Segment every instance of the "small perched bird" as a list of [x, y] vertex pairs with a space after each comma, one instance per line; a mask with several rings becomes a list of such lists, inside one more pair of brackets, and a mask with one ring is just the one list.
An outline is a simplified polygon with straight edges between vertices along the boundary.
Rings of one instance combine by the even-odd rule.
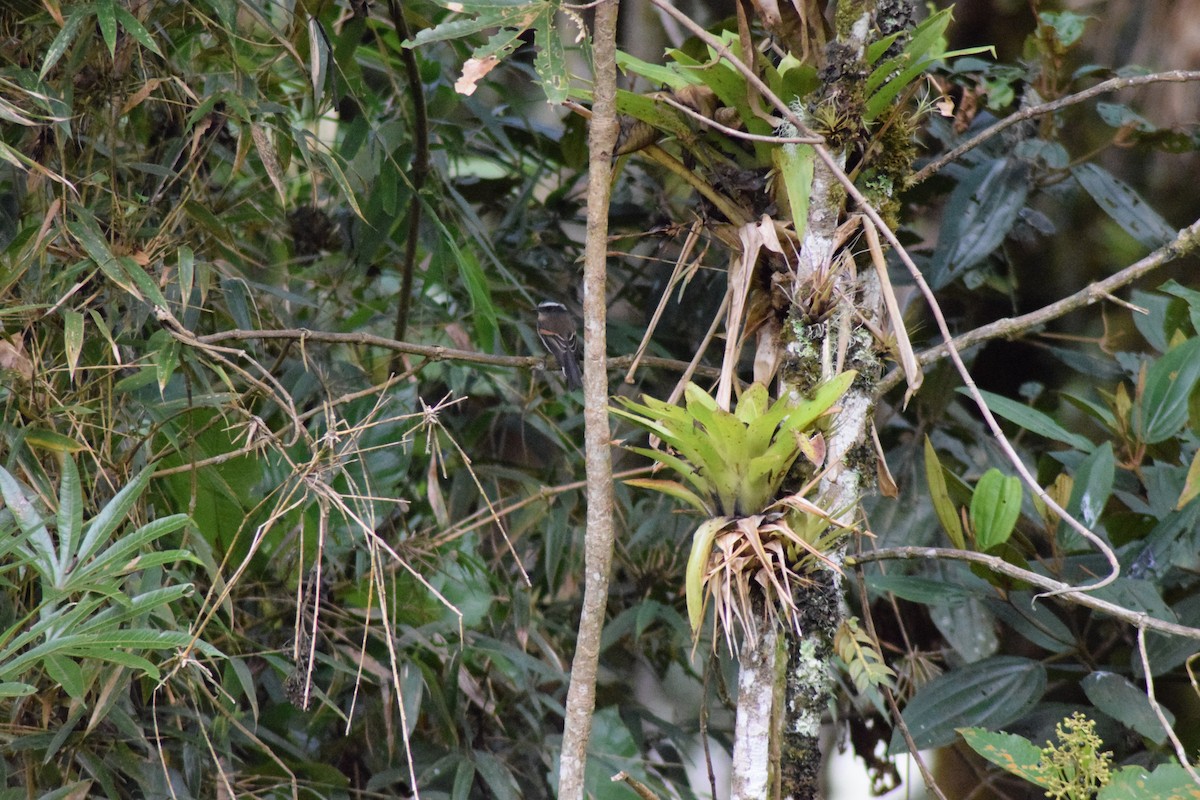
[[577, 342], [575, 321], [565, 306], [554, 301], [544, 301], [538, 305], [537, 332], [544, 346], [556, 358], [570, 390], [582, 387], [582, 376], [577, 353]]

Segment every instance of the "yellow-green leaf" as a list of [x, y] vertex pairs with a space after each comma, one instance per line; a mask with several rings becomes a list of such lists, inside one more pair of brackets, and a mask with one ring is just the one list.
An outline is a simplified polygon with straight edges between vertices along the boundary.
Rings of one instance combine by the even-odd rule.
[[84, 319], [81, 313], [64, 308], [63, 312], [64, 326], [64, 345], [67, 362], [69, 379], [73, 382], [83, 343], [84, 329]]
[[685, 576], [685, 592], [688, 611], [693, 637], [698, 636], [700, 626], [703, 620], [704, 607], [703, 596], [704, 579], [713, 545], [717, 536], [731, 520], [727, 517], [715, 517], [707, 520], [698, 527], [693, 536], [693, 541]]
[[683, 501], [705, 514], [711, 514], [712, 510], [700, 496], [677, 481], [658, 479], [629, 479], [624, 482], [628, 485], [654, 490]]
[[77, 453], [86, 447], [75, 440], [52, 431], [34, 428], [30, 428], [25, 431], [24, 442], [29, 445], [54, 452]]
[[965, 549], [965, 538], [961, 522], [954, 504], [949, 495], [942, 467], [931, 442], [926, 435], [925, 444], [925, 465], [927, 481], [935, 513], [954, 546], [960, 550]]

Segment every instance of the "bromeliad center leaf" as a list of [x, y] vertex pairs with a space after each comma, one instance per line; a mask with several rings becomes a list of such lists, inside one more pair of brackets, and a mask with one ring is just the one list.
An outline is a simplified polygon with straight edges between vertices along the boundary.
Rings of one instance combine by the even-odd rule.
[[801, 450], [799, 435], [805, 435], [847, 390], [857, 374], [849, 370], [817, 387], [810, 398], [783, 397], [770, 404], [766, 387], [756, 383], [747, 389], [733, 412], [725, 411], [701, 388], [692, 383], [686, 387], [684, 408], [643, 396], [643, 404], [626, 398], [616, 398], [620, 407], [612, 407], [610, 412], [656, 435], [675, 454], [632, 448], [674, 469], [702, 493], [707, 494], [706, 503], [720, 515], [742, 516], [762, 512], [772, 500]]

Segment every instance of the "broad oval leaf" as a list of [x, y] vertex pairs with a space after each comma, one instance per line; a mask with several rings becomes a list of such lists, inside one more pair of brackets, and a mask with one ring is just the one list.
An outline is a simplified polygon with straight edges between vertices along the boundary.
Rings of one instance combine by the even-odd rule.
[[[1086, 676], [1080, 684], [1088, 698], [1097, 708], [1157, 744], [1161, 745], [1166, 742], [1167, 734], [1155, 713], [1145, 692], [1120, 674], [1097, 670]], [[1162, 711], [1169, 724], [1174, 724], [1174, 716], [1165, 707]]]
[[988, 731], [977, 727], [959, 729], [965, 742], [978, 754], [1009, 772], [1039, 785], [1041, 774], [1039, 767], [1042, 756], [1041, 750], [1026, 738], [1015, 734]]
[[969, 513], [977, 544], [981, 551], [986, 551], [1008, 540], [1019, 517], [1023, 492], [1019, 478], [1012, 476], [1006, 476], [997, 469], [991, 468], [980, 478], [973, 493]]
[[929, 279], [932, 288], [939, 289], [984, 259], [999, 246], [1015, 223], [1029, 193], [1028, 166], [1024, 161], [1011, 158], [1001, 158], [980, 165], [970, 172], [953, 192], [945, 208]]
[[1071, 168], [1072, 175], [1104, 211], [1124, 230], [1145, 247], [1156, 248], [1172, 240], [1178, 232], [1170, 225], [1133, 189], [1097, 165], [1088, 163]]
[[[1070, 498], [1066, 510], [1089, 529], [1096, 527], [1112, 492], [1115, 475], [1115, 460], [1111, 442], [1105, 442], [1079, 464], [1075, 471]], [[1067, 552], [1086, 546], [1081, 535], [1062, 522], [1058, 534], [1061, 548]]]
[[899, 575], [869, 574], [866, 578], [867, 586], [875, 592], [889, 592], [902, 599], [926, 605], [932, 605], [964, 601], [972, 596], [971, 592], [964, 587], [941, 580], [916, 576]]
[[960, 600], [948, 599], [942, 603], [929, 606], [928, 611], [931, 620], [951, 648], [967, 663], [976, 663], [995, 655], [999, 648], [995, 619], [985, 603], [975, 596]]
[[1176, 435], [1188, 421], [1188, 401], [1200, 377], [1200, 338], [1193, 338], [1181, 343], [1156, 360], [1147, 371], [1144, 391], [1135, 409], [1136, 432], [1140, 440], [1148, 445], [1164, 441]]
[[1097, 800], [1176, 800], [1180, 798], [1195, 798], [1200, 795], [1194, 781], [1186, 770], [1177, 763], [1159, 764], [1151, 773], [1141, 766], [1127, 766], [1115, 772], [1108, 786], [1101, 790], [1097, 796]]
[[[917, 747], [922, 749], [947, 745], [955, 740], [957, 728], [973, 726], [995, 729], [1017, 719], [1038, 703], [1045, 689], [1046, 675], [1044, 667], [1038, 661], [1012, 656], [997, 656], [942, 674], [920, 688], [904, 709], [903, 715]], [[893, 735], [888, 752], [894, 754], [905, 751], [904, 739], [898, 731]]]

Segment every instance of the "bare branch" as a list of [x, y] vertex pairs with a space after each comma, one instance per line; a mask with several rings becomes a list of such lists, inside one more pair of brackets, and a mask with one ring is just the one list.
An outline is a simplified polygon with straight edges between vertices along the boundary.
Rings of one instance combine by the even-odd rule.
[[[234, 329], [196, 337], [194, 341], [206, 344], [229, 341], [274, 340], [290, 340], [363, 345], [421, 356], [429, 362], [442, 361], [455, 361], [501, 367], [535, 369], [544, 367], [546, 356], [511, 356], [464, 350], [435, 345], [425, 345], [401, 341], [366, 333], [347, 333], [302, 329], [279, 329], [257, 330]], [[695, 367], [687, 362], [655, 356], [643, 356], [638, 360], [639, 365], [683, 372], [690, 370], [706, 377], [714, 378], [719, 376], [719, 369], [712, 367]], [[633, 355], [610, 357], [605, 362], [608, 368], [621, 368], [629, 366], [635, 360]]]
[[589, 129], [589, 167], [584, 274], [584, 406], [587, 495], [587, 519], [585, 535], [585, 587], [575, 653], [573, 657], [565, 709], [557, 796], [563, 800], [583, 800], [588, 745], [595, 702], [597, 672], [614, 545], [613, 479], [608, 408], [608, 377], [606, 367], [606, 283], [608, 223], [612, 161], [618, 130], [616, 110], [616, 47], [618, 0], [606, 0], [596, 7], [593, 34], [593, 106]]
[[[960, 350], [985, 341], [1000, 338], [1010, 339], [1041, 326], [1053, 320], [1102, 300], [1113, 300], [1112, 292], [1195, 250], [1200, 243], [1200, 219], [1181, 230], [1174, 240], [1162, 246], [1138, 261], [1106, 279], [1090, 284], [1076, 293], [1031, 313], [1012, 318], [1005, 318], [980, 327], [952, 339], [950, 345]], [[927, 365], [948, 355], [948, 344], [941, 344], [918, 354], [918, 362]], [[880, 380], [878, 390], [881, 395], [895, 387], [904, 376], [898, 368]]]
[[1018, 567], [998, 557], [975, 552], [946, 548], [924, 547], [895, 547], [860, 553], [846, 558], [846, 564], [850, 566], [875, 561], [916, 559], [939, 560], [958, 560], [979, 563], [991, 570], [1039, 587], [1048, 593], [1038, 597], [1053, 595], [1077, 604], [1103, 612], [1132, 625], [1162, 633], [1200, 640], [1200, 629], [1158, 619], [1141, 612], [1135, 612], [1087, 593], [1096, 586], [1077, 587]]
[[1193, 767], [1183, 744], [1166, 718], [1160, 705], [1155, 696], [1153, 677], [1146, 642], [1144, 627], [1139, 626], [1137, 635], [1138, 649], [1143, 669], [1147, 698], [1158, 720], [1171, 742], [1181, 764], [1195, 782], [1200, 786], [1200, 773]]
[[824, 144], [824, 138], [819, 136], [805, 137], [789, 137], [755, 134], [729, 127], [699, 113], [665, 94], [655, 98], [683, 112], [701, 123], [724, 133], [733, 138], [776, 144]]
[[1105, 93], [1131, 87], [1163, 82], [1183, 82], [1200, 80], [1200, 71], [1171, 71], [1133, 77], [1113, 78], [1076, 93], [1050, 102], [1028, 107], [1007, 117], [931, 162], [914, 174], [907, 184], [908, 188], [917, 185], [951, 162], [1015, 124], [1035, 117], [1054, 112]]

